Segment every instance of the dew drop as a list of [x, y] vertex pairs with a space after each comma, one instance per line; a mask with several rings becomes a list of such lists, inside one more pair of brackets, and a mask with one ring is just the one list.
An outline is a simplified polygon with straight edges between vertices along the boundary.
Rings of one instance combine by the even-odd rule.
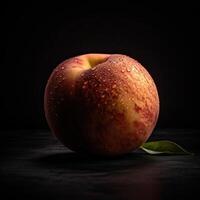
[[116, 88], [116, 84], [115, 83], [112, 87], [112, 88]]
[[105, 96], [106, 95], [101, 95], [101, 98], [104, 98]]
[[106, 70], [110, 71], [110, 68], [109, 68]]
[[66, 68], [63, 66], [60, 68], [63, 70]]
[[127, 68], [127, 71], [130, 72], [131, 72], [131, 68]]
[[108, 91], [108, 88], [105, 88], [105, 91]]
[[96, 70], [96, 67], [94, 67], [91, 69], [92, 71]]
[[104, 80], [103, 78], [103, 82], [106, 82], [105, 78]]
[[87, 87], [84, 85], [83, 84], [82, 89], [85, 89]]
[[126, 71], [123, 69], [120, 71], [123, 73]]
[[89, 81], [84, 81], [84, 85], [86, 85], [88, 82]]

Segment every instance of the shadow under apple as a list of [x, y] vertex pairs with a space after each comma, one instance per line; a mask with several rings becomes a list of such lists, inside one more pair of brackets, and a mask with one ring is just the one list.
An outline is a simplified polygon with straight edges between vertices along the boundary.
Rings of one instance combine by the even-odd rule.
[[141, 152], [131, 153], [121, 156], [115, 157], [100, 157], [84, 155], [81, 155], [74, 152], [64, 152], [60, 153], [48, 154], [47, 155], [39, 157], [35, 160], [37, 163], [43, 167], [51, 167], [59, 169], [81, 170], [82, 171], [90, 170], [91, 172], [102, 171], [102, 172], [121, 170], [134, 169], [138, 169], [143, 167], [144, 166], [152, 165], [154, 162], [154, 158], [151, 156], [145, 155], [145, 154]]

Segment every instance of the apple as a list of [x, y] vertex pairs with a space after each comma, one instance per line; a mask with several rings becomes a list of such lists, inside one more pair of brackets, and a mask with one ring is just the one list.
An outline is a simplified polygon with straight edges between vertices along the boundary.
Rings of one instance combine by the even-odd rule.
[[125, 55], [117, 54], [86, 54], [71, 58], [66, 60], [57, 66], [53, 71], [46, 86], [44, 98], [44, 106], [46, 119], [51, 130], [60, 141], [71, 150], [82, 153], [105, 156], [115, 156], [128, 153], [140, 147], [150, 136], [156, 124], [159, 113], [159, 98], [156, 86], [152, 78], [145, 68], [137, 61]]

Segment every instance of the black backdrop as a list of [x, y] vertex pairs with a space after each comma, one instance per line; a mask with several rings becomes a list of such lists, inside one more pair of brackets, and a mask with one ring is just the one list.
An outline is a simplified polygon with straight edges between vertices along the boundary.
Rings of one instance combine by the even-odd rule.
[[198, 58], [199, 36], [197, 30], [199, 22], [197, 5], [180, 4], [182, 5], [164, 4], [125, 4], [125, 2], [108, 4], [104, 2], [91, 2], [84, 1], [84, 3], [76, 2], [72, 5], [60, 5], [47, 3], [46, 5], [26, 3], [22, 4], [9, 4], [2, 7], [3, 19], [1, 32], [3, 33], [1, 45], [3, 48], [3, 55], [1, 71], [1, 124], [1, 129], [47, 128], [43, 110], [43, 95], [46, 82], [53, 68], [62, 61], [67, 58], [77, 55], [91, 52], [108, 53], [117, 53], [126, 54], [136, 59], [142, 63], [152, 75], [157, 85], [160, 97], [161, 107], [159, 120], [157, 126], [161, 128], [191, 128], [198, 127], [199, 115], [199, 96], [198, 98], [199, 86], [198, 69], [199, 65]]

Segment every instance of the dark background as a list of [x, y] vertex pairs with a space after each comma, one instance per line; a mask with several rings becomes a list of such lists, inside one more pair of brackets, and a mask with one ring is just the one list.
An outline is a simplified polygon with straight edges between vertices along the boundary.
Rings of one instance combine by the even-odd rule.
[[[75, 1], [61, 5], [59, 1], [52, 5], [49, 0], [45, 5], [27, 2], [19, 4], [8, 1], [7, 5], [1, 5], [0, 44], [2, 51], [0, 74], [1, 87], [0, 94], [0, 156], [0, 192], [4, 199], [45, 199], [110, 199], [132, 199], [155, 199], [189, 199], [193, 196], [199, 195], [200, 171], [200, 139], [199, 122], [199, 36], [199, 22], [198, 17], [199, 9], [197, 5], [182, 3], [177, 5], [163, 2], [159, 4], [126, 3], [125, 1], [111, 3], [100, 1], [86, 2], [79, 2]], [[154, 79], [158, 89], [161, 105], [160, 115], [155, 134], [152, 134], [151, 140], [171, 140], [182, 146], [196, 155], [151, 156], [139, 151], [114, 159], [106, 159], [83, 157], [67, 149], [54, 137], [50, 136], [47, 124], [44, 117], [43, 104], [43, 95], [46, 82], [54, 67], [67, 58], [91, 52], [104, 53], [117, 53], [126, 54], [140, 61], [147, 69]]]
[[199, 57], [198, 52], [199, 34], [197, 31], [199, 25], [198, 14], [198, 10], [196, 5], [182, 3], [178, 5], [162, 3], [163, 4], [145, 4], [133, 3], [126, 4], [125, 2], [108, 4], [104, 2], [90, 2], [84, 1], [84, 3], [76, 2], [73, 4], [53, 4], [49, 3], [44, 5], [27, 2], [23, 4], [9, 4], [2, 7], [2, 15], [1, 32], [3, 33], [1, 45], [3, 48], [3, 55], [1, 71], [1, 119], [1, 129], [39, 129], [47, 128], [43, 108], [43, 95], [46, 82], [51, 72], [59, 63], [65, 59], [78, 55], [92, 52], [97, 53], [115, 53], [126, 54], [140, 61], [147, 69], [154, 79], [157, 85], [160, 97], [161, 106], [160, 115], [157, 127], [162, 128], [197, 128], [199, 120], [199, 77], [198, 79]]

